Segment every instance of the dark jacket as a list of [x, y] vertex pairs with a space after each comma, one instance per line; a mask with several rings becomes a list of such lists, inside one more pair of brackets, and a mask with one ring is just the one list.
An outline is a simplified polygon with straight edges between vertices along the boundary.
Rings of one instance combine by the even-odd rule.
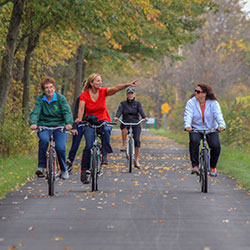
[[71, 110], [69, 105], [65, 97], [62, 95], [56, 92], [57, 100], [50, 103], [47, 103], [49, 102], [43, 100], [44, 94], [41, 95], [37, 97], [34, 109], [33, 110], [30, 115], [30, 125], [35, 124], [39, 126], [64, 126], [68, 124], [73, 124], [73, 119]]
[[131, 101], [128, 100], [121, 102], [118, 108], [116, 115], [118, 118], [122, 115], [122, 119], [124, 122], [131, 123], [135, 123], [139, 121], [139, 114], [144, 119], [146, 116], [143, 110], [142, 106], [140, 102], [134, 99]]
[[[78, 114], [79, 104], [80, 100], [80, 96], [78, 96], [75, 102], [74, 109], [73, 118], [75, 122], [76, 118], [77, 120]], [[73, 129], [77, 129], [77, 124], [74, 122], [73, 127]], [[82, 119], [82, 121], [83, 121], [85, 117], [85, 111]]]

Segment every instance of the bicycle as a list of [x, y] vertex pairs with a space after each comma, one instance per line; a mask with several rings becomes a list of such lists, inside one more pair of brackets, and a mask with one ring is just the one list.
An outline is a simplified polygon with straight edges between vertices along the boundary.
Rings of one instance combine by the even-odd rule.
[[41, 132], [46, 129], [46, 130], [50, 130], [50, 135], [49, 146], [46, 153], [46, 178], [48, 182], [48, 194], [49, 196], [53, 196], [54, 194], [54, 186], [55, 180], [59, 177], [57, 173], [58, 172], [57, 161], [57, 156], [55, 148], [55, 142], [53, 134], [53, 131], [58, 130], [65, 133], [71, 133], [67, 131], [66, 132], [65, 127], [61, 126], [53, 127], [39, 126], [38, 129], [34, 130], [31, 134], [35, 132]]
[[193, 132], [202, 134], [202, 146], [200, 152], [199, 175], [199, 181], [201, 185], [201, 192], [206, 193], [208, 192], [208, 176], [210, 173], [210, 152], [207, 146], [206, 134], [207, 135], [211, 133], [219, 131], [218, 130], [213, 128], [211, 129], [194, 129], [194, 127], [191, 131]]
[[134, 161], [135, 150], [133, 134], [132, 126], [135, 126], [140, 124], [146, 119], [141, 119], [139, 122], [135, 123], [126, 123], [124, 122], [120, 119], [118, 119], [119, 122], [126, 126], [129, 126], [128, 134], [127, 139], [126, 154], [127, 162], [127, 166], [129, 170], [129, 174], [130, 173], [132, 172], [132, 168]]
[[86, 122], [79, 124], [79, 126], [89, 126], [94, 129], [94, 141], [93, 146], [90, 150], [90, 169], [89, 169], [91, 177], [91, 188], [92, 192], [97, 191], [98, 191], [98, 176], [99, 178], [102, 174], [101, 163], [101, 140], [102, 134], [97, 130], [103, 126], [108, 125], [116, 125], [116, 123], [106, 122], [108, 121], [102, 121], [101, 124], [93, 124]]

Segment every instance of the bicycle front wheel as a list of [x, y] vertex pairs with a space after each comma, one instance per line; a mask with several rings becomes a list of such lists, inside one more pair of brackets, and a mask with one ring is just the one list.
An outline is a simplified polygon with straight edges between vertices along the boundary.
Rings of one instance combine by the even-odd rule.
[[133, 159], [133, 140], [131, 137], [128, 142], [128, 163], [129, 173], [133, 172], [132, 171]]
[[92, 192], [94, 191], [98, 191], [98, 162], [99, 158], [97, 150], [94, 146], [93, 151], [91, 158], [92, 156], [92, 160], [91, 163], [92, 161], [91, 174], [91, 182]]
[[54, 168], [55, 170], [54, 165], [54, 154], [53, 150], [50, 149], [49, 153], [48, 168], [48, 195], [53, 196], [54, 194], [54, 185], [55, 177]]
[[203, 150], [201, 153], [200, 162], [200, 178], [201, 188], [201, 192], [207, 193], [208, 191], [208, 154], [207, 150]]
[[203, 164], [204, 168], [203, 166], [204, 172], [203, 170], [204, 174], [204, 183], [203, 192], [206, 193], [208, 192], [208, 163], [209, 165], [208, 158], [208, 151], [206, 148], [203, 153]]

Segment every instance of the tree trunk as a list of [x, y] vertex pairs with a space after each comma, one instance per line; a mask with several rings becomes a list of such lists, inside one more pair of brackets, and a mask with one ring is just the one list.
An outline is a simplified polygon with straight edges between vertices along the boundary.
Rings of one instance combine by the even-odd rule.
[[76, 98], [81, 94], [82, 88], [81, 83], [82, 85], [82, 73], [83, 65], [82, 67], [83, 59], [83, 49], [82, 45], [80, 45], [77, 50], [77, 54], [76, 69], [75, 83], [74, 96], [74, 101], [72, 105], [74, 105]]
[[29, 110], [29, 100], [30, 82], [30, 65], [31, 55], [38, 43], [39, 39], [39, 34], [33, 34], [29, 37], [26, 52], [24, 64], [24, 68], [23, 87], [23, 95], [22, 110], [24, 117], [25, 122], [27, 122], [28, 118]]
[[17, 37], [21, 21], [22, 20], [23, 10], [25, 0], [15, 0], [10, 21], [8, 32], [5, 44], [5, 48], [6, 48], [2, 61], [0, 77], [0, 121], [3, 122], [4, 120], [4, 109], [7, 103], [7, 97], [9, 92], [10, 82], [11, 77], [14, 58], [14, 53], [16, 45]]

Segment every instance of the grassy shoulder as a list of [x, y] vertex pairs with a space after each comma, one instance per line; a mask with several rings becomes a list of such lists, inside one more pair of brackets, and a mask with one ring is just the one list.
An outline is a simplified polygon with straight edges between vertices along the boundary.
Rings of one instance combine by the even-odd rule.
[[35, 166], [37, 165], [36, 163], [36, 159], [35, 155], [31, 155], [33, 156], [21, 156], [10, 158], [1, 158], [0, 161], [0, 198], [3, 198], [6, 194], [7, 193], [18, 188], [23, 185], [28, 181], [32, 180], [34, 176]]
[[[218, 166], [217, 166], [219, 170], [233, 178], [237, 181], [237, 183], [248, 190], [250, 190], [250, 171], [249, 156], [249, 152], [243, 150], [232, 148], [228, 146], [222, 145], [222, 148]], [[182, 132], [170, 131], [172, 130], [165, 131], [162, 129], [157, 130], [151, 129], [150, 132], [163, 136], [165, 136], [176, 141], [177, 142], [184, 145], [188, 146], [189, 141], [187, 132]]]

